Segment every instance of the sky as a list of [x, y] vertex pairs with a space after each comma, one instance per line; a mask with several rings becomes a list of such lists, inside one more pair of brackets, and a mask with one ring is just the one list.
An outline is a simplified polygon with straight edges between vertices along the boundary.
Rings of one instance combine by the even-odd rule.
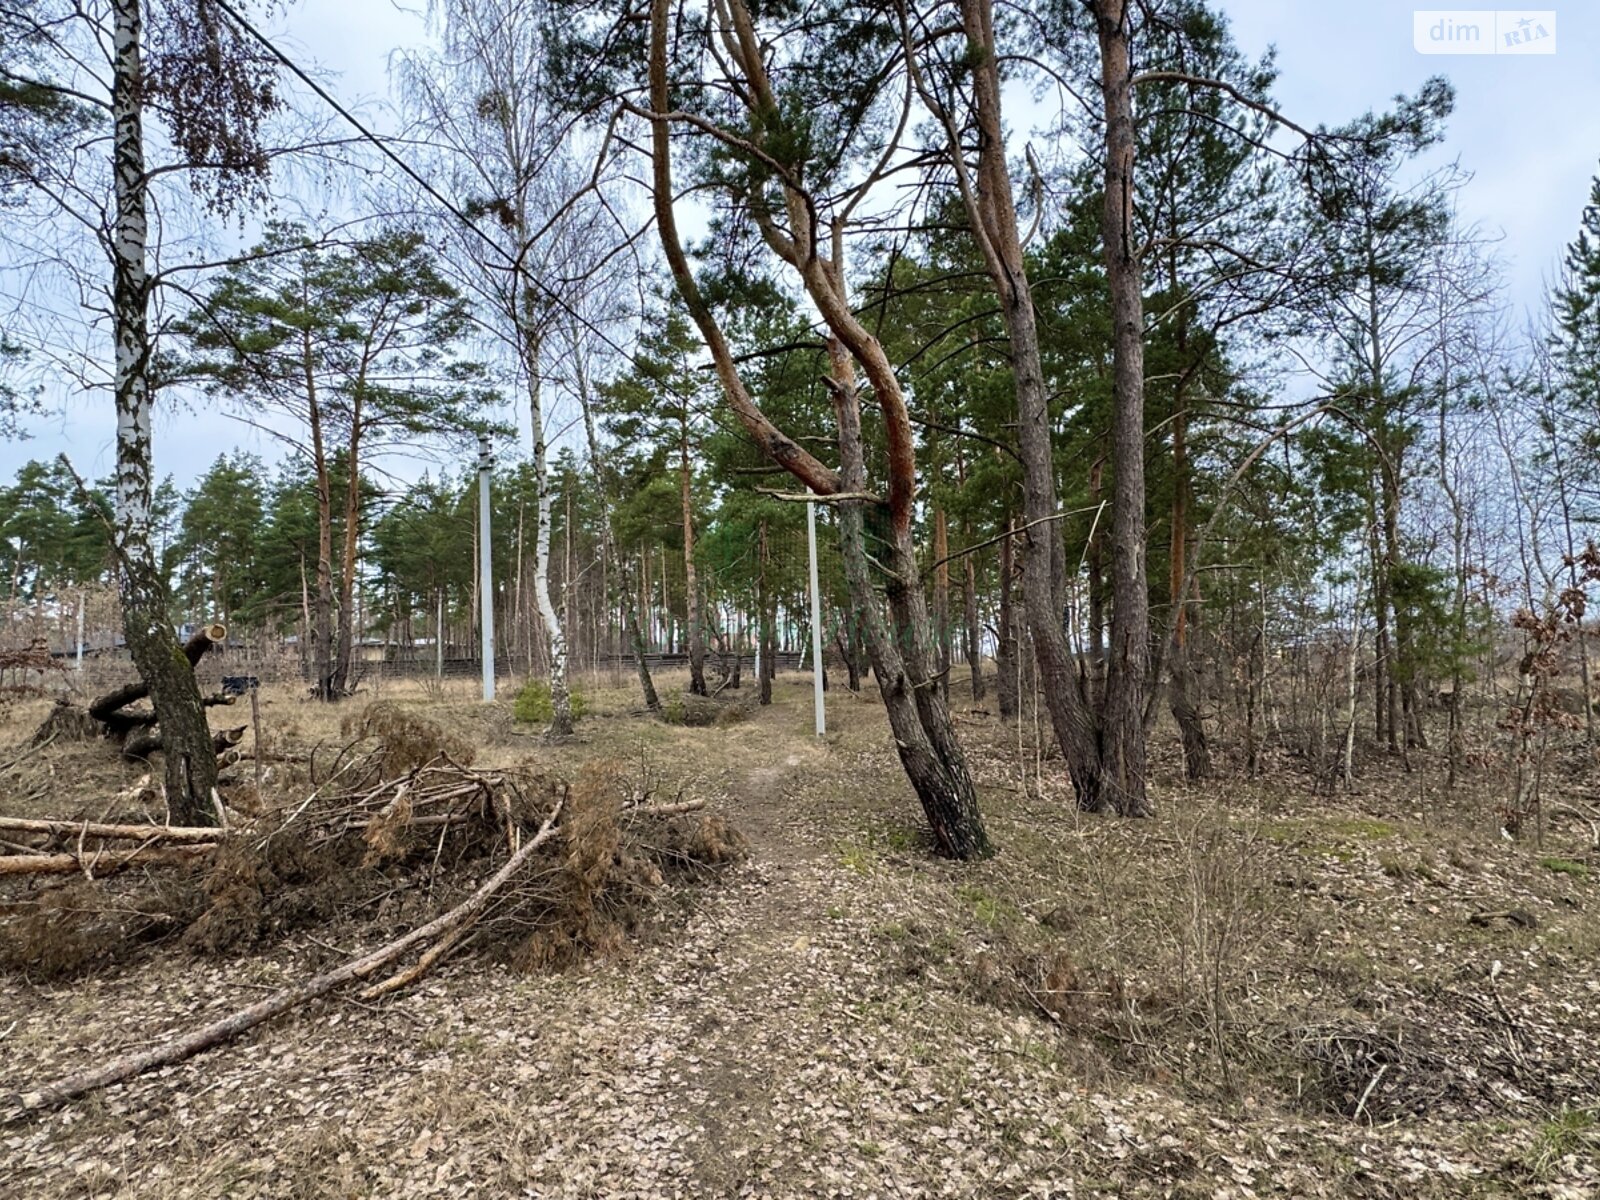
[[[1280, 73], [1274, 95], [1284, 115], [1301, 125], [1340, 124], [1369, 109], [1382, 108], [1398, 93], [1412, 93], [1432, 74], [1445, 74], [1457, 87], [1457, 106], [1439, 160], [1453, 159], [1472, 176], [1458, 197], [1461, 216], [1497, 240], [1510, 302], [1517, 316], [1539, 309], [1544, 290], [1578, 224], [1600, 156], [1600, 2], [1585, 0], [1556, 9], [1554, 55], [1421, 55], [1413, 48], [1413, 4], [1379, 0], [1213, 0], [1230, 17], [1240, 49], [1254, 58], [1275, 45]], [[296, 61], [317, 66], [339, 99], [381, 117], [390, 57], [396, 49], [419, 44], [427, 36], [421, 10], [381, 0], [303, 0], [278, 16], [271, 29]], [[0, 479], [9, 479], [24, 462], [66, 451], [86, 476], [105, 476], [115, 461], [109, 396], [91, 395], [69, 399], [61, 413], [32, 423], [28, 440], [0, 445]], [[185, 488], [225, 449], [242, 448], [275, 458], [275, 444], [219, 412], [171, 407], [158, 413], [154, 435], [157, 475], [170, 475]]]

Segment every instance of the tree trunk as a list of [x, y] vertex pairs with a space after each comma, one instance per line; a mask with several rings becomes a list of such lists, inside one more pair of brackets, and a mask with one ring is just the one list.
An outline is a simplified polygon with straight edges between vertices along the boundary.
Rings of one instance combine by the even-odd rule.
[[1133, 217], [1135, 139], [1128, 0], [1096, 0], [1095, 13], [1100, 44], [1105, 117], [1105, 179], [1102, 230], [1111, 303], [1114, 338], [1112, 448], [1114, 481], [1111, 511], [1112, 603], [1111, 641], [1101, 739], [1104, 780], [1112, 806], [1123, 815], [1150, 815], [1154, 811], [1146, 791], [1146, 750], [1143, 717], [1149, 650], [1149, 601], [1146, 569], [1142, 280]]
[[[921, 802], [940, 852], [958, 859], [980, 858], [992, 852], [978, 807], [976, 791], [949, 714], [932, 679], [927, 610], [911, 529], [916, 499], [915, 440], [904, 394], [880, 342], [857, 319], [844, 289], [842, 265], [815, 252], [813, 209], [794, 185], [782, 186], [791, 241], [756, 212], [771, 245], [797, 272], [830, 331], [829, 348], [843, 472], [832, 471], [777, 430], [749, 397], [724, 334], [702, 297], [679, 238], [673, 206], [668, 111], [671, 103], [667, 56], [670, 8], [666, 0], [651, 0], [649, 74], [653, 157], [652, 195], [658, 234], [679, 292], [710, 349], [726, 397], [749, 434], [771, 458], [822, 497], [864, 488], [866, 477], [851, 356], [860, 361], [880, 408], [888, 471], [888, 596], [894, 627], [890, 630], [872, 601], [858, 500], [841, 504], [840, 524], [852, 599], [866, 625], [868, 643], [903, 767]], [[725, 7], [741, 50], [739, 59], [757, 105], [776, 107], [753, 22], [742, 0], [730, 0]]]
[[333, 676], [333, 690], [336, 695], [347, 695], [351, 693], [358, 638], [362, 635], [356, 620], [356, 571], [360, 533], [360, 452], [364, 372], [354, 388], [346, 467], [348, 473], [344, 501], [344, 522], [337, 621], [337, 646]]
[[[1411, 623], [1411, 612], [1406, 604], [1395, 602], [1393, 579], [1403, 560], [1399, 534], [1401, 499], [1400, 486], [1403, 449], [1395, 449], [1393, 453], [1393, 465], [1381, 465], [1380, 472], [1383, 483], [1383, 531], [1389, 601], [1393, 611], [1394, 659], [1390, 672], [1392, 698], [1397, 692], [1399, 703], [1399, 736], [1407, 747], [1427, 748], [1426, 739], [1421, 727], [1419, 685], [1420, 668]], [[1391, 698], [1391, 724], [1396, 719]]]
[[1086, 548], [1087, 629], [1089, 650], [1088, 691], [1091, 702], [1097, 710], [1103, 705], [1106, 684], [1105, 607], [1106, 590], [1104, 560], [1103, 483], [1104, 459], [1097, 459], [1091, 466], [1089, 476], [1089, 500], [1095, 510]]
[[[969, 667], [971, 697], [974, 703], [983, 702], [986, 692], [982, 663], [982, 647], [978, 613], [976, 554], [969, 553], [965, 556], [963, 600], [963, 647]], [[965, 540], [970, 544], [971, 538], [970, 527], [964, 527]]]
[[1017, 717], [1019, 703], [1018, 653], [1016, 630], [1016, 616], [1013, 603], [1014, 563], [1013, 536], [1014, 518], [1008, 513], [1006, 519], [1007, 535], [1000, 541], [999, 562], [999, 596], [996, 659], [997, 685], [999, 713], [1003, 721]]
[[605, 458], [597, 432], [587, 385], [587, 375], [579, 364], [578, 393], [591, 460], [596, 478], [602, 510], [601, 531], [603, 560], [609, 560], [616, 570], [625, 634], [634, 658], [643, 700], [648, 711], [659, 716], [662, 708], [646, 658], [647, 647], [641, 628], [626, 556], [620, 553], [615, 539], [614, 510]]
[[151, 351], [148, 324], [150, 281], [147, 270], [146, 178], [142, 136], [141, 0], [113, 0], [113, 159], [115, 230], [110, 241], [115, 354], [114, 400], [117, 419], [115, 545], [125, 638], [167, 738], [164, 773], [167, 802], [172, 820], [184, 825], [211, 824], [216, 820], [212, 797], [218, 770], [194, 669], [183, 655], [168, 618], [168, 591], [151, 544], [151, 419], [153, 400], [148, 379]]
[[772, 697], [772, 684], [775, 673], [776, 640], [773, 601], [768, 581], [769, 552], [766, 520], [759, 523], [758, 542], [757, 604], [758, 634], [758, 703], [763, 706], [770, 705]]
[[947, 521], [944, 509], [939, 506], [934, 508], [934, 557], [937, 564], [934, 589], [934, 622], [937, 652], [936, 665], [938, 685], [945, 703], [949, 703], [949, 676], [953, 663], [953, 646], [950, 598], [950, 574], [947, 559], [949, 551]]
[[[121, 687], [98, 697], [88, 704], [87, 714], [101, 724], [113, 724], [118, 711], [133, 703], [150, 695], [152, 689], [142, 678], [140, 682]], [[197, 629], [181, 647], [181, 653], [192, 670], [211, 648], [225, 640], [227, 631], [225, 625], [213, 624]], [[149, 723], [142, 720], [139, 724]]]
[[331, 482], [309, 331], [303, 331], [302, 351], [306, 385], [318, 514], [318, 552], [316, 572], [317, 591], [313, 617], [313, 659], [315, 674], [314, 693], [318, 699], [327, 702], [337, 699], [333, 645], [332, 524]]
[[1380, 543], [1376, 500], [1372, 499], [1369, 505], [1370, 530], [1368, 539], [1373, 572], [1373, 606], [1375, 625], [1373, 682], [1375, 737], [1381, 742], [1388, 738], [1391, 751], [1398, 751], [1398, 746], [1393, 739], [1394, 727], [1390, 718], [1393, 693], [1392, 678], [1392, 659], [1389, 618], [1390, 604], [1386, 558]]
[[[1091, 811], [1121, 802], [1122, 792], [1106, 792], [1095, 720], [1080, 690], [1058, 603], [1064, 588], [1055, 542], [1060, 536], [1050, 420], [1035, 315], [1008, 171], [1001, 110], [1000, 79], [991, 0], [962, 0], [961, 9], [966, 38], [975, 51], [972, 84], [978, 146], [978, 185], [963, 187], [971, 224], [981, 231], [985, 258], [1009, 337], [1009, 350], [1017, 403], [1017, 438], [1022, 463], [1027, 546], [1023, 588], [1027, 618], [1034, 645], [1039, 684], [1081, 808]], [[960, 160], [961, 145], [952, 143], [951, 154]]]
[[[943, 701], [927, 672], [933, 656], [928, 653], [927, 617], [908, 528], [888, 541], [889, 564], [885, 590], [893, 626], [886, 622], [880, 609], [864, 544], [863, 510], [858, 500], [839, 505], [840, 544], [853, 611], [852, 622], [860, 625], [888, 716], [902, 767], [918, 796], [941, 852], [955, 859], [985, 858], [993, 852], [979, 813], [976, 792]], [[845, 492], [864, 492], [866, 476], [858, 400], [849, 358], [836, 338], [829, 338], [839, 438], [842, 486]]]
[[[976, 554], [970, 551], [973, 540], [971, 524], [964, 516], [960, 527], [964, 546], [969, 551], [963, 555], [963, 652], [969, 666], [971, 699], [976, 704], [985, 698], [985, 685], [982, 671], [981, 634], [978, 613]], [[956, 439], [955, 450], [958, 483], [964, 489], [966, 485], [965, 456], [960, 440]]]
[[1180, 606], [1174, 615], [1169, 681], [1169, 708], [1180, 730], [1186, 780], [1195, 782], [1208, 778], [1213, 771], [1205, 727], [1194, 695], [1196, 684], [1188, 649], [1188, 602], [1185, 597], [1189, 472], [1186, 438], [1187, 418], [1183, 385], [1180, 381], [1176, 397], [1176, 411], [1173, 418], [1173, 485], [1169, 583], [1171, 604]]
[[688, 650], [690, 674], [690, 694], [700, 696], [707, 695], [704, 667], [706, 649], [694, 555], [694, 530], [688, 438], [688, 406], [683, 409], [680, 431], [680, 485], [685, 567]]
[[543, 418], [539, 338], [524, 328], [524, 349], [533, 443], [536, 497], [536, 521], [534, 571], [535, 600], [546, 631], [550, 657], [549, 676], [553, 713], [550, 733], [560, 737], [570, 735], [574, 731], [567, 673], [567, 652], [566, 633], [552, 599], [549, 579], [552, 501], [549, 486], [545, 424]]

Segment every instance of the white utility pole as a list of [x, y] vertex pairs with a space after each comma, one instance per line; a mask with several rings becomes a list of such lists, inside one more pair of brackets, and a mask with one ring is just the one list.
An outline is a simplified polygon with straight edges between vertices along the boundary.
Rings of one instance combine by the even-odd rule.
[[480, 511], [479, 536], [483, 701], [489, 702], [495, 699], [493, 584], [490, 506], [492, 457], [487, 435], [479, 435], [479, 455]]
[[808, 525], [809, 577], [811, 599], [811, 612], [814, 688], [815, 732], [818, 737], [825, 736], [826, 728], [822, 658], [821, 608], [816, 533], [816, 501], [807, 501]]

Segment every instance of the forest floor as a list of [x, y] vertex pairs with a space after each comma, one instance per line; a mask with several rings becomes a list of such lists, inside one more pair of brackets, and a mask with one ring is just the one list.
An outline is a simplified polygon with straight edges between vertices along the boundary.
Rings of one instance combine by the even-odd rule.
[[[934, 858], [875, 701], [830, 693], [828, 738], [812, 737], [809, 688], [784, 676], [772, 706], [706, 729], [659, 724], [631, 712], [627, 691], [596, 689], [577, 738], [553, 747], [512, 725], [508, 708], [418, 694], [415, 702], [478, 744], [480, 764], [536, 760], [562, 772], [589, 758], [644, 763], [667, 788], [702, 798], [750, 839], [751, 854], [706, 886], [676, 888], [623, 952], [554, 974], [520, 974], [463, 958], [386, 1002], [329, 999], [174, 1068], [0, 1129], [0, 1194], [11, 1196], [1049, 1197], [1122, 1196], [1588, 1197], [1600, 1194], [1600, 865], [1587, 828], [1551, 825], [1541, 847], [1501, 837], [1487, 787], [1444, 795], [1437, 761], [1367, 763], [1360, 793], [1321, 798], [1287, 755], [1252, 781], [1223, 753], [1223, 778], [1185, 789], [1163, 739], [1155, 766], [1158, 818], [1131, 823], [1076, 814], [1057, 762], [1039, 759], [1035, 735], [956, 702], [998, 856], [971, 866]], [[383, 939], [354, 913], [242, 956], [200, 959], [164, 945], [110, 972], [53, 984], [0, 975], [0, 1092], [9, 1092], [232, 1010]], [[129, 773], [101, 747], [50, 747], [0, 775], [0, 812], [96, 816]], [[306, 702], [274, 694], [265, 707], [269, 726], [308, 739], [329, 719]], [[0, 731], [0, 761], [8, 761], [41, 714], [22, 705]]]

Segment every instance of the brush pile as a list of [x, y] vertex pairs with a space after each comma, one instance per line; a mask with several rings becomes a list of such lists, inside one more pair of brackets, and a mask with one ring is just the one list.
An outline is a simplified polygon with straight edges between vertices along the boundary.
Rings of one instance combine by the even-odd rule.
[[744, 840], [695, 800], [654, 801], [655, 781], [611, 762], [587, 765], [569, 780], [530, 767], [480, 771], [471, 765], [471, 749], [429, 721], [391, 705], [373, 705], [344, 731], [350, 740], [323, 767], [311, 762], [311, 790], [295, 802], [214, 828], [70, 819], [0, 819], [0, 969], [38, 980], [73, 977], [124, 962], [161, 942], [198, 954], [236, 953], [275, 943], [294, 930], [339, 921], [360, 923], [342, 936], [381, 936], [426, 924], [509, 861], [518, 864], [476, 910], [423, 949], [417, 974], [471, 945], [496, 960], [533, 970], [619, 949], [668, 876], [693, 877], [743, 854]]
[[0, 819], [0, 970], [37, 979], [77, 976], [126, 959], [156, 943], [174, 943], [193, 954], [219, 954], [269, 945], [297, 928], [341, 922], [339, 941], [373, 946], [224, 1018], [16, 1095], [0, 1120], [56, 1104], [202, 1052], [299, 1006], [349, 986], [367, 1001], [408, 986], [451, 956], [469, 949], [520, 969], [555, 968], [621, 947], [670, 875], [692, 878], [743, 855], [744, 839], [693, 799], [653, 802], [655, 786], [646, 769], [642, 785], [617, 762], [590, 763], [567, 780], [527, 767], [490, 771], [473, 769], [470, 748], [428, 721], [391, 705], [373, 705], [343, 732], [351, 739], [322, 773], [311, 756], [314, 789], [297, 803], [216, 828], [97, 821]]

